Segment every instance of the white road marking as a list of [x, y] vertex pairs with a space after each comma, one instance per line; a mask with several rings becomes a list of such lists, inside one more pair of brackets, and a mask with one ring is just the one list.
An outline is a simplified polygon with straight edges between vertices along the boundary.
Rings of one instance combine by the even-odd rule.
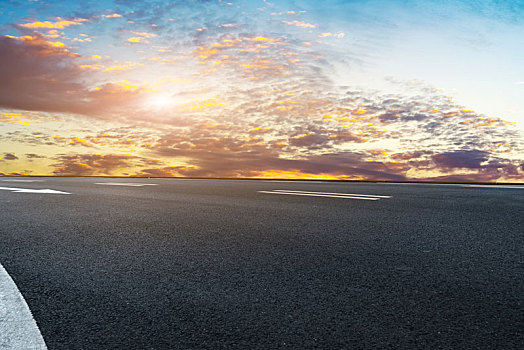
[[323, 194], [309, 193], [291, 192], [287, 192], [265, 191], [257, 191], [260, 193], [274, 194], [285, 195], [306, 196], [322, 197], [341, 198], [350, 199], [371, 200], [376, 201], [374, 200], [378, 200], [381, 198], [367, 197], [350, 196], [344, 195], [335, 195]]
[[469, 187], [492, 188], [516, 189], [524, 189], [524, 186], [520, 185], [510, 185], [512, 184], [505, 185], [471, 184], [444, 183], [429, 183], [417, 182], [405, 183], [383, 182], [372, 183], [375, 185], [403, 185], [426, 186], [442, 186]]
[[392, 198], [392, 196], [378, 195], [360, 194], [340, 193], [320, 192], [305, 191], [287, 190], [273, 190], [279, 192], [308, 193], [318, 194], [335, 195], [354, 196], [365, 197], [386, 198]]
[[0, 181], [9, 182], [42, 182], [45, 180], [30, 180], [14, 179], [8, 179], [4, 180], [0, 180]]
[[11, 191], [15, 193], [27, 193], [48, 194], [70, 194], [72, 193], [65, 192], [49, 189], [30, 189], [18, 188], [4, 187], [0, 187], [0, 190], [6, 190]]
[[108, 182], [110, 183], [95, 183], [95, 184], [100, 185], [104, 185], [123, 186], [138, 187], [147, 186], [154, 186], [158, 184], [152, 184], [134, 183], [130, 183], [112, 182], [114, 183]]
[[14, 282], [2, 265], [0, 263], [0, 349], [47, 349], [46, 345], [42, 336], [27, 304]]
[[487, 188], [495, 188], [514, 189], [524, 189], [524, 186], [512, 185], [477, 185], [471, 184], [473, 185], [460, 185], [463, 187], [468, 187]]

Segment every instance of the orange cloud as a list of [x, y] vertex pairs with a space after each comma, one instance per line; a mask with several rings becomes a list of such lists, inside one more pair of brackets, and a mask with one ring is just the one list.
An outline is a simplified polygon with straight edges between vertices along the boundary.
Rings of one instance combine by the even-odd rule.
[[149, 41], [143, 37], [131, 37], [127, 39], [126, 43], [149, 43]]
[[80, 43], [87, 42], [92, 42], [92, 39], [88, 37], [85, 37], [81, 39], [79, 38], [75, 38], [71, 41], [76, 42], [82, 42]]
[[304, 22], [295, 20], [293, 21], [283, 21], [283, 23], [294, 26], [306, 28], [316, 28], [317, 26], [317, 25]]
[[71, 139], [70, 145], [81, 145], [87, 147], [93, 147], [93, 145], [86, 140], [76, 137], [75, 137]]
[[26, 35], [18, 37], [7, 35], [3, 38], [8, 38], [19, 42], [31, 48], [32, 54], [36, 54], [40, 56], [59, 56], [78, 57], [79, 55], [75, 53], [70, 52], [67, 48], [65, 44], [61, 42], [53, 41], [46, 40], [45, 37], [40, 34], [35, 34], [31, 35]]
[[325, 32], [318, 35], [319, 38], [331, 37], [342, 38], [345, 36], [345, 33], [341, 32], [337, 33], [333, 33]]
[[136, 171], [135, 176], [159, 177], [177, 177], [186, 176], [183, 174], [187, 174], [196, 169], [195, 167], [191, 166], [167, 166], [169, 167], [155, 168], [150, 168], [139, 170], [141, 171]]
[[22, 114], [16, 113], [12, 113], [0, 112], [0, 122], [11, 124], [30, 125], [31, 123], [28, 117]]
[[76, 25], [80, 25], [89, 20], [82, 18], [75, 18], [71, 20], [67, 20], [60, 17], [57, 17], [55, 22], [47, 21], [42, 22], [38, 21], [19, 25], [25, 28], [36, 29], [44, 28], [45, 29], [63, 29], [69, 26]]
[[99, 70], [103, 68], [104, 68], [104, 66], [99, 64], [90, 64], [86, 65], [82, 65], [78, 67], [81, 69], [90, 70]]
[[205, 100], [201, 101], [195, 101], [187, 103], [188, 107], [181, 108], [184, 110], [198, 110], [206, 108], [211, 107], [223, 106], [224, 104], [219, 100], [215, 98]]
[[125, 63], [121, 65], [110, 66], [103, 71], [107, 72], [122, 71], [127, 71], [133, 69], [133, 68], [143, 66], [143, 64], [141, 63]]
[[63, 32], [60, 32], [56, 30], [49, 30], [45, 36], [48, 38], [57, 38], [64, 34]]
[[81, 176], [98, 175], [102, 174], [107, 175], [111, 175], [113, 172], [127, 168], [134, 164], [130, 161], [134, 158], [128, 155], [108, 154], [79, 154], [75, 155], [64, 155], [56, 158], [58, 162], [52, 165], [55, 169], [53, 173], [59, 176]]
[[314, 174], [301, 172], [300, 170], [285, 170], [271, 169], [269, 170], [261, 171], [254, 174], [253, 173], [253, 177], [262, 178], [288, 179], [300, 179], [331, 180], [338, 180], [342, 178], [341, 176], [336, 176], [328, 173], [322, 174]]
[[130, 32], [141, 37], [148, 38], [153, 38], [157, 36], [156, 34], [152, 33], [142, 32], [138, 32], [132, 31]]

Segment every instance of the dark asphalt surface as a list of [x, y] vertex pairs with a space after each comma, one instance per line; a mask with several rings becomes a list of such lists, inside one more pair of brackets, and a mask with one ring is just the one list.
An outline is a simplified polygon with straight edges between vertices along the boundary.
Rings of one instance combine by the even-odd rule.
[[[522, 349], [524, 345], [524, 189], [470, 188], [450, 185], [280, 182], [218, 180], [59, 178], [43, 178], [41, 183], [4, 182], [0, 177], [0, 187], [47, 188], [73, 193], [69, 195], [34, 194], [0, 191], [0, 262], [13, 278], [32, 311], [49, 349], [470, 349]], [[388, 195], [394, 198], [375, 201], [263, 194], [256, 191], [277, 189]], [[133, 187], [94, 185], [95, 182], [139, 182], [159, 184], [155, 186]]]

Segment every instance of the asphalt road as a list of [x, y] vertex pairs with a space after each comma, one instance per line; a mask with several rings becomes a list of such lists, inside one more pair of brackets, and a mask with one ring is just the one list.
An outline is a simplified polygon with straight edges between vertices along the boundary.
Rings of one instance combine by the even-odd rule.
[[[0, 177], [0, 188], [49, 189], [71, 193], [67, 195], [48, 193], [21, 193], [0, 189], [0, 261], [15, 282], [31, 310], [49, 349], [366, 349], [381, 348], [428, 349], [515, 349], [524, 347], [524, 188], [472, 187], [449, 185], [290, 182], [164, 179], [39, 178], [40, 182], [13, 182]], [[374, 200], [284, 194], [276, 195], [274, 190], [383, 195]], [[102, 182], [157, 184], [134, 187], [96, 184]]]

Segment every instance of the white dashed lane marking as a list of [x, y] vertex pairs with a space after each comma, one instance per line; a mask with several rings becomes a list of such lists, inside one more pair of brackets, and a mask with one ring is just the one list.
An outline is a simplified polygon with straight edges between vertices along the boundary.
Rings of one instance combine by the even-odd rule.
[[4, 187], [0, 187], [0, 190], [5, 190], [10, 191], [16, 193], [27, 193], [46, 194], [69, 194], [71, 193], [48, 189], [28, 189], [20, 188]]
[[12, 279], [0, 263], [0, 349], [46, 349], [45, 342], [26, 302]]
[[361, 194], [340, 193], [336, 192], [335, 193], [329, 192], [319, 192], [307, 191], [287, 190], [275, 190], [273, 191], [282, 192], [303, 193], [321, 194], [330, 195], [338, 195], [351, 196], [364, 197], [385, 198], [391, 198], [392, 196], [379, 195]]
[[524, 189], [524, 186], [512, 185], [477, 185], [471, 184], [473, 185], [461, 185], [462, 187], [466, 187], [485, 188], [492, 188], [511, 189]]
[[357, 194], [324, 192], [299, 191], [289, 190], [274, 190], [270, 191], [258, 191], [259, 193], [272, 194], [287, 195], [304, 196], [321, 197], [338, 198], [349, 199], [366, 200], [370, 200], [374, 201], [387, 198], [392, 198], [392, 196], [376, 195]]
[[0, 180], [0, 181], [7, 182], [42, 182], [45, 180], [28, 180], [12, 179], [8, 179], [4, 180]]
[[146, 186], [155, 186], [158, 184], [153, 184], [135, 183], [131, 183], [113, 182], [109, 182], [105, 183], [95, 183], [95, 184], [99, 185], [103, 185], [122, 186], [139, 187]]

